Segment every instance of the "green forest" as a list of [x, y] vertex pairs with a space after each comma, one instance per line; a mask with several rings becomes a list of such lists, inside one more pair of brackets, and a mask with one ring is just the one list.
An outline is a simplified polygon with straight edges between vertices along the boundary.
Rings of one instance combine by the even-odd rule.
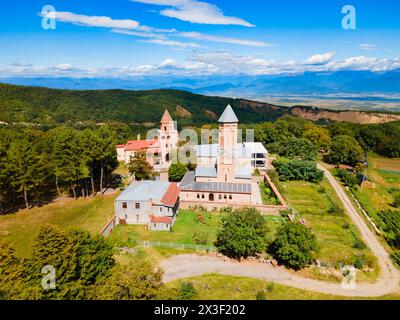
[[[116, 121], [130, 124], [151, 123], [158, 123], [165, 109], [168, 109], [174, 119], [177, 119], [180, 125], [197, 125], [215, 121], [218, 116], [222, 113], [227, 104], [231, 104], [242, 123], [248, 123], [274, 120], [283, 115], [288, 108], [244, 100], [219, 97], [210, 97], [177, 90], [158, 90], [138, 91], [116, 90], [66, 90], [32, 87], [17, 86], [5, 84], [0, 84], [0, 121], [11, 123], [32, 123], [44, 125], [70, 124], [75, 125], [86, 122], [97, 122]], [[180, 113], [176, 110], [179, 105], [190, 113]]]

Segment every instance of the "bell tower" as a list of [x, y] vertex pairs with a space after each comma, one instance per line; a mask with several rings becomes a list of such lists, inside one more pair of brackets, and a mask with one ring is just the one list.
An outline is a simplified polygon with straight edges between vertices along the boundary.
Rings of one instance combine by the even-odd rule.
[[167, 109], [165, 111], [160, 121], [159, 140], [162, 158], [162, 162], [166, 164], [170, 164], [173, 149], [177, 148], [178, 144], [179, 134], [176, 127], [175, 123]]
[[234, 180], [235, 170], [235, 155], [237, 142], [238, 126], [238, 119], [235, 114], [231, 106], [228, 105], [218, 121], [219, 123], [219, 153], [217, 163], [217, 167], [218, 177], [220, 181], [226, 182], [230, 182]]

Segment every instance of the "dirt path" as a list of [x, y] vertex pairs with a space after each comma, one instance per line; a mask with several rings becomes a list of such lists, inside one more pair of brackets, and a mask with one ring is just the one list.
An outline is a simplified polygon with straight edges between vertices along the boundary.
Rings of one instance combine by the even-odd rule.
[[387, 252], [377, 239], [375, 235], [368, 227], [353, 206], [351, 202], [342, 188], [327, 169], [321, 165], [319, 165], [342, 202], [348, 214], [359, 230], [362, 238], [366, 244], [370, 247], [373, 253], [377, 256], [381, 271], [378, 281], [374, 283], [357, 283], [354, 289], [344, 289], [341, 284], [332, 283], [300, 277], [287, 271], [282, 267], [275, 267], [255, 262], [238, 262], [224, 261], [214, 255], [200, 256], [194, 254], [173, 256], [161, 262], [161, 267], [165, 270], [164, 280], [166, 282], [188, 277], [199, 276], [203, 274], [213, 272], [228, 275], [249, 277], [256, 278], [268, 281], [274, 281], [281, 284], [307, 290], [315, 291], [327, 294], [358, 297], [375, 297], [399, 291], [399, 272], [393, 265]]

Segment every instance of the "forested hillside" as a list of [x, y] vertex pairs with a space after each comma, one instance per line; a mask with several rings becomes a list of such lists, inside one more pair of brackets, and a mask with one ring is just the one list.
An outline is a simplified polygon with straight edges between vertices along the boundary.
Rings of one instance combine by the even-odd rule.
[[[88, 121], [100, 122], [105, 121], [116, 121], [135, 124], [148, 122], [153, 123], [158, 123], [165, 109], [169, 110], [174, 119], [178, 119], [181, 125], [190, 124], [202, 124], [212, 122], [221, 114], [228, 103], [233, 106], [237, 115], [242, 123], [248, 123], [275, 120], [284, 114], [289, 109], [281, 107], [246, 100], [204, 96], [183, 91], [173, 90], [128, 91], [124, 90], [95, 90], [79, 91], [17, 86], [4, 84], [0, 84], [0, 122], [23, 122], [45, 124], [51, 125], [65, 123], [71, 124]], [[186, 110], [185, 114], [179, 111], [182, 107]]]

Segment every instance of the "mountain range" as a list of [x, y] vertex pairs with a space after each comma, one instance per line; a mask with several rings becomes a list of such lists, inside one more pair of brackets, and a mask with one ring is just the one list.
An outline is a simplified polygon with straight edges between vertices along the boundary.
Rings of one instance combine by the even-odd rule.
[[256, 97], [262, 95], [311, 95], [315, 96], [332, 95], [395, 95], [400, 96], [400, 68], [386, 72], [358, 71], [310, 72], [298, 74], [264, 75], [251, 76], [247, 75], [182, 77], [161, 75], [153, 76], [143, 76], [131, 78], [70, 78], [24, 77], [2, 78], [1, 82], [12, 84], [32, 86], [40, 86], [52, 88], [85, 90], [94, 89], [115, 89], [138, 90], [167, 89], [185, 90], [195, 93], [211, 95], [219, 95], [235, 97]]

